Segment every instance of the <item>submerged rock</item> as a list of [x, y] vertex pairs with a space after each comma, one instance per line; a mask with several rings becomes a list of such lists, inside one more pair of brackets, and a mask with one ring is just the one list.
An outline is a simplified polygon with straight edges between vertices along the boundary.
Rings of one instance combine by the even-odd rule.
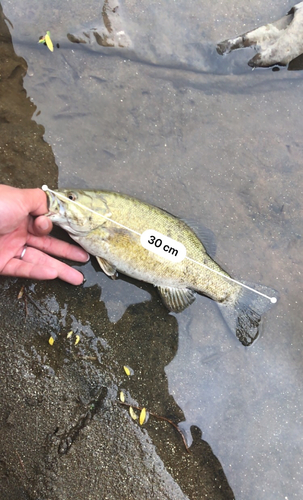
[[102, 18], [96, 27], [89, 27], [78, 33], [68, 33], [67, 37], [72, 43], [92, 44], [96, 42], [98, 45], [106, 47], [114, 47], [127, 48], [131, 46], [131, 41], [127, 34], [125, 33], [123, 20], [121, 19], [120, 12], [121, 9], [119, 3], [115, 0], [104, 0], [102, 11]]
[[248, 65], [252, 67], [270, 67], [275, 65], [282, 66], [290, 65], [288, 69], [303, 69], [303, 30], [303, 1], [293, 7], [285, 16], [273, 23], [268, 24], [230, 39], [225, 40], [217, 44], [217, 52], [221, 55], [227, 54], [234, 50], [254, 46], [258, 52], [253, 58], [248, 61]]

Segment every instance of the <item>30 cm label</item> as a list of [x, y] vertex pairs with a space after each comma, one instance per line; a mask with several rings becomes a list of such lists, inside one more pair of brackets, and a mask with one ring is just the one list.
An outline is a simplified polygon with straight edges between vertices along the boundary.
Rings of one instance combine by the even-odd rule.
[[156, 254], [176, 263], [181, 262], [186, 256], [186, 250], [185, 246], [181, 243], [152, 229], [148, 229], [142, 233], [141, 238], [141, 243], [144, 248], [151, 251]]

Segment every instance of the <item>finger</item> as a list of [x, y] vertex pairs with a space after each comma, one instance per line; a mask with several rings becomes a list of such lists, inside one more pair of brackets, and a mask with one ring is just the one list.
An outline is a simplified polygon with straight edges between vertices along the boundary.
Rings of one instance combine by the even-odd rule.
[[83, 283], [84, 279], [82, 273], [73, 268], [66, 264], [36, 249], [37, 248], [28, 247], [21, 262], [32, 264], [38, 266], [42, 273], [42, 278], [35, 278], [38, 279], [53, 279], [51, 278], [44, 278], [43, 275], [44, 271], [48, 275], [52, 275], [50, 268], [55, 269], [57, 277], [67, 282], [75, 285], [79, 285]]
[[36, 249], [28, 247], [22, 260], [15, 258], [11, 259], [6, 265], [2, 271], [2, 275], [7, 275], [25, 278], [44, 280], [49, 280], [57, 278], [57, 277], [71, 284], [76, 285], [82, 284], [84, 279], [82, 273], [64, 263], [57, 260], [43, 253]]
[[9, 234], [1, 237], [0, 246], [0, 273], [1, 273], [6, 264], [13, 258], [17, 258], [21, 256], [22, 251], [23, 251], [26, 240], [26, 234], [22, 235], [15, 234], [13, 241]]
[[36, 235], [46, 235], [50, 233], [53, 228], [53, 225], [51, 221], [48, 217], [42, 216], [38, 216], [38, 217], [34, 219], [31, 228], [28, 228]]
[[54, 279], [58, 276], [57, 270], [53, 267], [47, 268], [34, 264], [26, 262], [17, 258], [14, 258], [9, 261], [3, 269], [0, 275], [9, 276], [24, 278], [43, 280], [49, 280]]
[[80, 262], [87, 262], [89, 259], [89, 254], [84, 250], [80, 247], [63, 241], [50, 236], [44, 236], [40, 237], [33, 235], [29, 235], [27, 239], [27, 244], [30, 246], [52, 255]]

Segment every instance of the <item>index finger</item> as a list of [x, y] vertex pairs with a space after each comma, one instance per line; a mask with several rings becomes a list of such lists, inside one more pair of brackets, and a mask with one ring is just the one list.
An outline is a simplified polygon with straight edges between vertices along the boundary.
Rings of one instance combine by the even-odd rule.
[[55, 238], [51, 236], [36, 236], [29, 233], [27, 240], [28, 245], [35, 248], [52, 255], [59, 257], [77, 261], [80, 262], [87, 262], [89, 259], [89, 254], [85, 250], [78, 246]]

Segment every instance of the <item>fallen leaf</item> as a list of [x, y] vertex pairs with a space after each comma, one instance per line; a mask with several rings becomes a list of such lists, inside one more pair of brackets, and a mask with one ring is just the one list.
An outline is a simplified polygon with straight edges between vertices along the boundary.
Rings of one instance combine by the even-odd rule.
[[52, 52], [53, 52], [53, 45], [52, 41], [50, 37], [50, 31], [47, 31], [45, 35], [40, 37], [38, 43], [43, 43], [47, 45], [48, 49]]
[[145, 423], [147, 414], [146, 409], [147, 408], [142, 408], [141, 412], [140, 413], [139, 421], [140, 425], [143, 425]]
[[138, 418], [138, 416], [137, 415], [131, 406], [129, 408], [130, 417], [131, 416], [133, 420], [139, 419]]
[[126, 366], [123, 367], [125, 372], [128, 376], [130, 376], [134, 374], [134, 372], [130, 367]]
[[50, 33], [51, 32], [47, 31], [45, 37], [44, 36], [45, 42], [49, 50], [53, 52], [54, 48], [53, 50], [53, 45], [52, 41], [50, 37]]

